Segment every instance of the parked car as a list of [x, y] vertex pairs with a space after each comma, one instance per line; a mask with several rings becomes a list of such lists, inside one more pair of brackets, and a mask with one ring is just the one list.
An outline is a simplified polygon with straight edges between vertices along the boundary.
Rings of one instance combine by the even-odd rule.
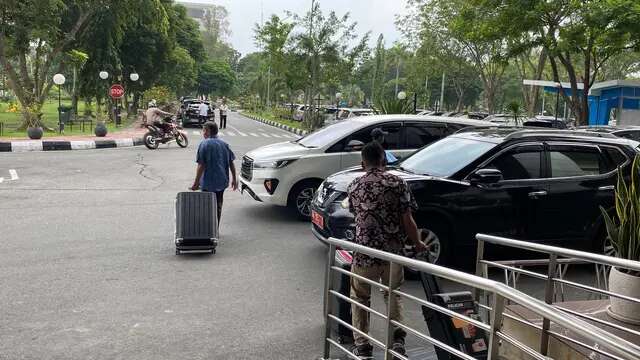
[[384, 146], [398, 158], [404, 158], [423, 146], [462, 129], [469, 127], [490, 126], [490, 123], [475, 120], [411, 115], [379, 115], [377, 116], [356, 117], [330, 125], [295, 141], [273, 144], [250, 151], [243, 157], [241, 172], [241, 190], [250, 194], [255, 200], [271, 204], [290, 207], [302, 218], [309, 218], [311, 201], [317, 188], [327, 176], [360, 163], [360, 151], [364, 144], [371, 141], [371, 131], [376, 127], [388, 132]]
[[533, 118], [524, 120], [522, 123], [523, 126], [528, 127], [540, 127], [545, 128], [564, 129], [568, 128], [567, 124], [564, 120], [559, 118], [557, 119], [551, 116], [540, 116]]
[[[215, 120], [214, 106], [211, 106], [211, 102], [197, 99], [187, 99], [182, 102], [179, 112], [178, 116], [182, 123], [182, 126], [196, 125], [201, 126], [206, 121]], [[199, 115], [199, 106], [203, 102], [209, 106], [208, 114], [205, 120], [201, 119]]]
[[[416, 222], [427, 239], [434, 244], [429, 258], [440, 264], [466, 267], [474, 262], [477, 233], [487, 233], [589, 251], [603, 252], [605, 230], [599, 207], [613, 209], [617, 167], [621, 166], [624, 174], [628, 175], [633, 157], [640, 153], [640, 143], [604, 134], [559, 130], [496, 127], [485, 129], [472, 129], [455, 134], [431, 144], [412, 155], [389, 171], [407, 181], [417, 202]], [[321, 240], [331, 237], [353, 240], [355, 232], [353, 216], [349, 211], [347, 188], [352, 181], [363, 174], [362, 168], [355, 168], [329, 176], [319, 188], [312, 204], [312, 233]]]
[[338, 118], [340, 119], [344, 119], [361, 116], [367, 116], [374, 115], [376, 114], [375, 110], [367, 108], [341, 108], [339, 109]]
[[521, 115], [517, 117], [517, 124], [513, 115], [509, 114], [494, 114], [487, 116], [484, 120], [491, 122], [497, 125], [510, 126], [522, 126], [524, 121], [528, 120], [527, 116]]
[[594, 132], [603, 133], [608, 133], [620, 137], [640, 141], [640, 126], [634, 126], [630, 125], [626, 126], [625, 125], [617, 126], [613, 126], [607, 125], [605, 126], [581, 126], [576, 129], [581, 130]]

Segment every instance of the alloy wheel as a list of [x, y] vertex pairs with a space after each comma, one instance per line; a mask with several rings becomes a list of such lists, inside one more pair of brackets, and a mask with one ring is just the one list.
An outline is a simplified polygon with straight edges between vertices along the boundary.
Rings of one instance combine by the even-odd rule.
[[421, 237], [422, 240], [429, 249], [425, 254], [427, 259], [429, 263], [437, 263], [440, 257], [441, 251], [441, 243], [439, 238], [436, 233], [428, 229], [420, 229]]
[[303, 188], [298, 194], [296, 201], [296, 208], [300, 214], [306, 217], [310, 217], [311, 213], [310, 206], [311, 208], [311, 202], [313, 198], [315, 192], [315, 188]]

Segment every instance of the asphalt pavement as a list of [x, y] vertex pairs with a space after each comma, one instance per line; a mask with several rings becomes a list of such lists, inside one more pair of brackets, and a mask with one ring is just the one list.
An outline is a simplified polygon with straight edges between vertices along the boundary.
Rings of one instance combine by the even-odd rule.
[[[221, 242], [216, 255], [174, 255], [174, 203], [177, 192], [188, 190], [195, 175], [195, 152], [202, 137], [198, 128], [186, 129], [191, 143], [186, 150], [169, 143], [152, 152], [143, 147], [55, 152], [2, 153], [0, 160], [0, 359], [261, 359], [317, 359], [322, 355], [324, 328], [322, 313], [322, 295], [327, 248], [311, 235], [308, 223], [300, 222], [286, 209], [262, 204], [237, 192], [226, 192], [221, 228]], [[259, 146], [295, 139], [294, 134], [230, 113], [226, 130], [220, 134], [236, 153], [238, 169], [243, 154]], [[413, 326], [423, 332], [426, 328], [419, 306], [406, 303], [405, 319]], [[408, 347], [412, 359], [428, 359], [434, 354], [431, 346], [409, 340]], [[402, 289], [413, 294], [424, 294], [419, 282], [409, 280]], [[380, 339], [384, 337], [382, 320], [374, 319], [373, 334]], [[373, 306], [383, 312], [382, 295], [374, 291]], [[530, 288], [530, 293], [541, 293], [543, 287], [539, 285]]]

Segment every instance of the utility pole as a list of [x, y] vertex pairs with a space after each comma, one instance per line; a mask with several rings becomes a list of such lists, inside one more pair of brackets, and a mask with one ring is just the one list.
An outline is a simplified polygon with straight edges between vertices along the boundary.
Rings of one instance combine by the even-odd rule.
[[445, 72], [443, 72], [442, 79], [441, 87], [440, 102], [440, 106], [442, 109], [444, 102], [444, 97], [445, 79]]
[[428, 87], [428, 75], [426, 75], [425, 78], [425, 99], [424, 108], [425, 110], [428, 109], [429, 98]]
[[396, 65], [396, 71], [395, 88], [395, 92], [396, 98], [398, 94], [399, 78], [399, 73], [400, 63], [401, 59], [398, 57]]

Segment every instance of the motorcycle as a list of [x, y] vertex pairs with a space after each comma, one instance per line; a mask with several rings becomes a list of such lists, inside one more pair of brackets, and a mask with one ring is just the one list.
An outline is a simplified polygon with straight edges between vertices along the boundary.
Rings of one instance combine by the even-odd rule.
[[182, 127], [178, 126], [172, 117], [163, 119], [166, 129], [161, 129], [158, 125], [146, 123], [145, 126], [149, 131], [144, 135], [143, 140], [144, 143], [147, 148], [153, 150], [158, 148], [159, 144], [165, 144], [174, 141], [182, 148], [186, 148], [188, 145], [188, 137], [181, 131]]

